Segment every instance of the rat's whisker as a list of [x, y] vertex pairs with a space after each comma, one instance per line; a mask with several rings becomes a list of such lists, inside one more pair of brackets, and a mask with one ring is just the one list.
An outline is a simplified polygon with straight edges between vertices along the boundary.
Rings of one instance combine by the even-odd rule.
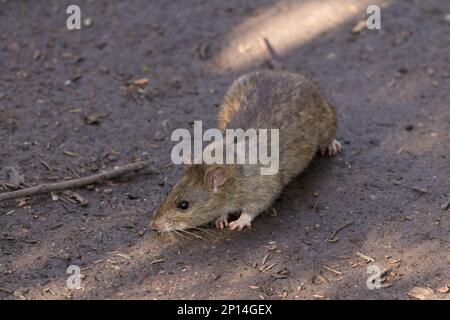
[[172, 232], [173, 231], [169, 231], [168, 233], [172, 240], [175, 240], [175, 238]]
[[185, 233], [194, 237], [195, 238], [200, 239], [204, 239], [203, 237], [197, 234], [186, 230], [178, 229], [177, 230], [184, 233]]
[[183, 234], [180, 229], [175, 229], [173, 230], [175, 234], [179, 236], [180, 239], [185, 240], [191, 240], [188, 236]]
[[188, 227], [197, 231], [203, 232], [208, 235], [212, 235], [216, 234], [214, 232], [210, 230], [205, 228], [195, 227], [190, 226]]

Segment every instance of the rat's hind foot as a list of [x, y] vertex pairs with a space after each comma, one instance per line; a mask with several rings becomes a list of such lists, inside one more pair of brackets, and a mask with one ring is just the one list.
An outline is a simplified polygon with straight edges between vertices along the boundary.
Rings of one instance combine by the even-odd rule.
[[254, 218], [250, 215], [245, 213], [241, 213], [240, 217], [236, 220], [229, 223], [229, 226], [230, 230], [235, 230], [237, 229], [239, 231], [243, 230], [245, 227], [250, 228], [251, 228], [251, 222], [253, 219]]
[[342, 151], [342, 147], [341, 143], [337, 140], [335, 139], [329, 146], [322, 148], [320, 148], [321, 155], [325, 155], [327, 154], [331, 156], [339, 153]]
[[218, 228], [222, 229], [227, 226], [229, 225], [228, 220], [228, 214], [224, 214], [215, 220], [215, 226]]

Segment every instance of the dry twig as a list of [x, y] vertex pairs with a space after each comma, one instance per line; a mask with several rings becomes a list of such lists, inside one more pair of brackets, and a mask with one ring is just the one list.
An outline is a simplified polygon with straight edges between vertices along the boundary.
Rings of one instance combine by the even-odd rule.
[[113, 179], [130, 172], [139, 171], [150, 166], [150, 161], [140, 161], [142, 162], [131, 163], [115, 169], [90, 176], [71, 180], [58, 182], [54, 183], [42, 184], [24, 189], [0, 194], [0, 201], [24, 197], [68, 189], [77, 188], [88, 185], [99, 183], [105, 180]]

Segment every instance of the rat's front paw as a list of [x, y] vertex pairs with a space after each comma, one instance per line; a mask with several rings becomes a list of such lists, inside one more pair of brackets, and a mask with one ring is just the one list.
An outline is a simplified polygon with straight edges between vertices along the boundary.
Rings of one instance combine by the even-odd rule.
[[320, 149], [321, 153], [321, 155], [325, 155], [327, 154], [331, 156], [335, 155], [341, 152], [342, 150], [342, 146], [340, 142], [335, 139], [328, 147], [325, 147]]
[[328, 154], [331, 155], [336, 155], [336, 154], [341, 152], [342, 148], [342, 147], [341, 143], [337, 140], [335, 139], [328, 148]]
[[229, 226], [230, 230], [235, 230], [237, 229], [239, 231], [243, 230], [245, 227], [250, 228], [251, 226], [251, 219], [250, 219], [245, 215], [243, 215], [241, 214], [240, 218], [237, 220], [230, 222]]
[[222, 229], [227, 226], [229, 225], [228, 222], [228, 214], [224, 214], [215, 220], [215, 226], [218, 228]]

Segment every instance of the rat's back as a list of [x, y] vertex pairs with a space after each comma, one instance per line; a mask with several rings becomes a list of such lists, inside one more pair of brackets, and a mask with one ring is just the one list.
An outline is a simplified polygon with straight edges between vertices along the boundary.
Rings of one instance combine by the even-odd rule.
[[258, 71], [240, 77], [232, 84], [225, 97], [218, 116], [220, 129], [279, 129], [279, 154], [280, 164], [279, 175], [283, 185], [306, 168], [316, 153], [318, 149], [327, 149], [333, 142], [335, 137], [337, 122], [335, 110], [323, 97], [317, 87], [308, 79], [300, 74], [283, 71]]

